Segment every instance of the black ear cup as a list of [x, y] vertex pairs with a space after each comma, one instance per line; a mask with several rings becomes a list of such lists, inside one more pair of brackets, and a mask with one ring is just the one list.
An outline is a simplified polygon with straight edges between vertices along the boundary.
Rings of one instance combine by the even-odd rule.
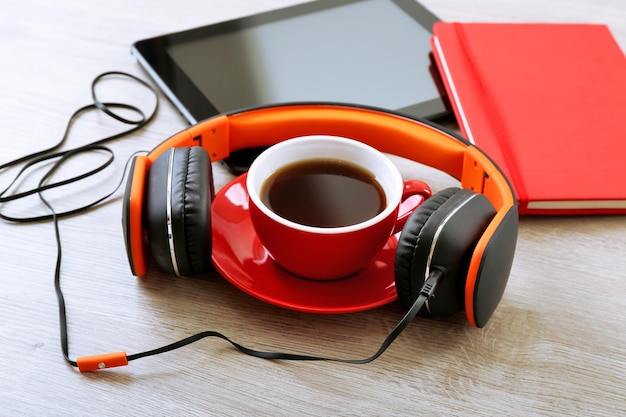
[[157, 158], [151, 166], [147, 181], [145, 211], [146, 226], [151, 253], [157, 264], [164, 270], [177, 275], [194, 275], [204, 273], [210, 264], [211, 238], [210, 204], [214, 195], [211, 164], [207, 153], [203, 147], [190, 147], [172, 148]]
[[429, 300], [420, 312], [422, 316], [441, 317], [449, 316], [464, 309], [465, 283], [470, 260], [474, 248], [496, 212], [486, 197], [469, 190], [457, 188], [449, 188], [437, 193], [414, 211], [407, 221], [400, 236], [395, 261], [395, 280], [399, 301], [408, 308], [414, 302], [422, 285], [433, 269], [438, 269], [444, 272], [445, 276], [434, 297]]

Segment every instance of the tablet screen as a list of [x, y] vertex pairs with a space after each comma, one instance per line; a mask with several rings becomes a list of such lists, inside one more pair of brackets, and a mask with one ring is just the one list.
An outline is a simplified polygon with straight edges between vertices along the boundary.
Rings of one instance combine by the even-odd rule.
[[430, 118], [446, 112], [429, 70], [430, 29], [436, 18], [412, 0], [349, 0], [345, 1], [318, 1], [206, 27], [139, 42], [134, 46], [143, 65], [191, 123], [216, 114], [254, 106], [280, 103], [314, 101], [349, 103], [403, 111], [416, 116]]

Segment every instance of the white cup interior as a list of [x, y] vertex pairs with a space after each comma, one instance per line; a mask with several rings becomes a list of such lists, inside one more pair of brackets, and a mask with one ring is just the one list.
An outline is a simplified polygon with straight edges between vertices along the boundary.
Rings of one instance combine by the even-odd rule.
[[[373, 148], [355, 140], [333, 136], [314, 135], [290, 139], [279, 143], [269, 148], [256, 158], [250, 167], [246, 183], [247, 190], [250, 198], [261, 211], [274, 220], [289, 227], [305, 231], [317, 233], [343, 233], [368, 227], [387, 217], [398, 205], [401, 201], [403, 186], [403, 180], [397, 168], [384, 154]], [[359, 166], [371, 172], [384, 191], [386, 198], [386, 208], [376, 216], [363, 222], [353, 225], [331, 228], [325, 228], [309, 226], [293, 222], [278, 215], [261, 202], [260, 193], [261, 187], [266, 179], [275, 172], [285, 166], [295, 162], [322, 158], [329, 158], [347, 161]]]

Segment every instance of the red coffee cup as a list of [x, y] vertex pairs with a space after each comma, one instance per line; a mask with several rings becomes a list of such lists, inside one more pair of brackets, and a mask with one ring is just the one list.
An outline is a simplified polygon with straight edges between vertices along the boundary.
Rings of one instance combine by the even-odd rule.
[[[307, 136], [284, 141], [267, 149], [252, 164], [247, 174], [246, 185], [250, 200], [250, 215], [257, 236], [277, 264], [293, 274], [313, 280], [335, 280], [355, 274], [366, 267], [383, 247], [391, 236], [401, 230], [411, 212], [426, 199], [431, 196], [430, 188], [424, 182], [416, 180], [404, 181], [392, 161], [376, 149], [355, 140], [332, 136]], [[369, 185], [375, 187], [381, 196], [380, 208], [367, 218], [362, 218], [365, 214], [350, 224], [333, 225], [306, 224], [297, 219], [290, 219], [291, 212], [277, 212], [277, 205], [268, 200], [268, 187], [274, 187], [270, 182], [289, 177], [298, 185], [276, 198], [287, 199], [288, 210], [303, 211], [328, 210], [314, 215], [321, 219], [346, 210], [349, 219], [353, 212], [361, 212], [362, 206], [370, 206], [372, 195]], [[344, 190], [334, 183], [342, 182], [353, 173], [325, 177], [326, 182], [312, 182], [314, 177], [298, 176], [294, 167], [313, 165], [324, 162], [336, 166], [347, 166], [365, 175], [358, 183], [346, 182]], [[313, 198], [312, 203], [299, 193], [304, 188], [311, 190], [307, 198]], [[363, 187], [371, 193], [352, 195]], [[344, 200], [341, 204], [358, 204], [358, 206], [341, 206], [338, 200]], [[327, 190], [332, 188], [335, 193], [329, 196]], [[325, 202], [330, 197], [338, 201]]]

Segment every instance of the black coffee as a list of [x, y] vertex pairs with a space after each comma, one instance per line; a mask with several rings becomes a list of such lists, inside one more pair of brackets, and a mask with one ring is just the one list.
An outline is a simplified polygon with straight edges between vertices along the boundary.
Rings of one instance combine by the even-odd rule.
[[360, 223], [375, 216], [385, 209], [386, 201], [384, 192], [372, 173], [353, 164], [331, 159], [313, 159], [287, 165], [268, 177], [262, 186], [260, 195], [261, 199], [269, 208], [280, 216], [297, 223], [318, 227], [340, 227]]

